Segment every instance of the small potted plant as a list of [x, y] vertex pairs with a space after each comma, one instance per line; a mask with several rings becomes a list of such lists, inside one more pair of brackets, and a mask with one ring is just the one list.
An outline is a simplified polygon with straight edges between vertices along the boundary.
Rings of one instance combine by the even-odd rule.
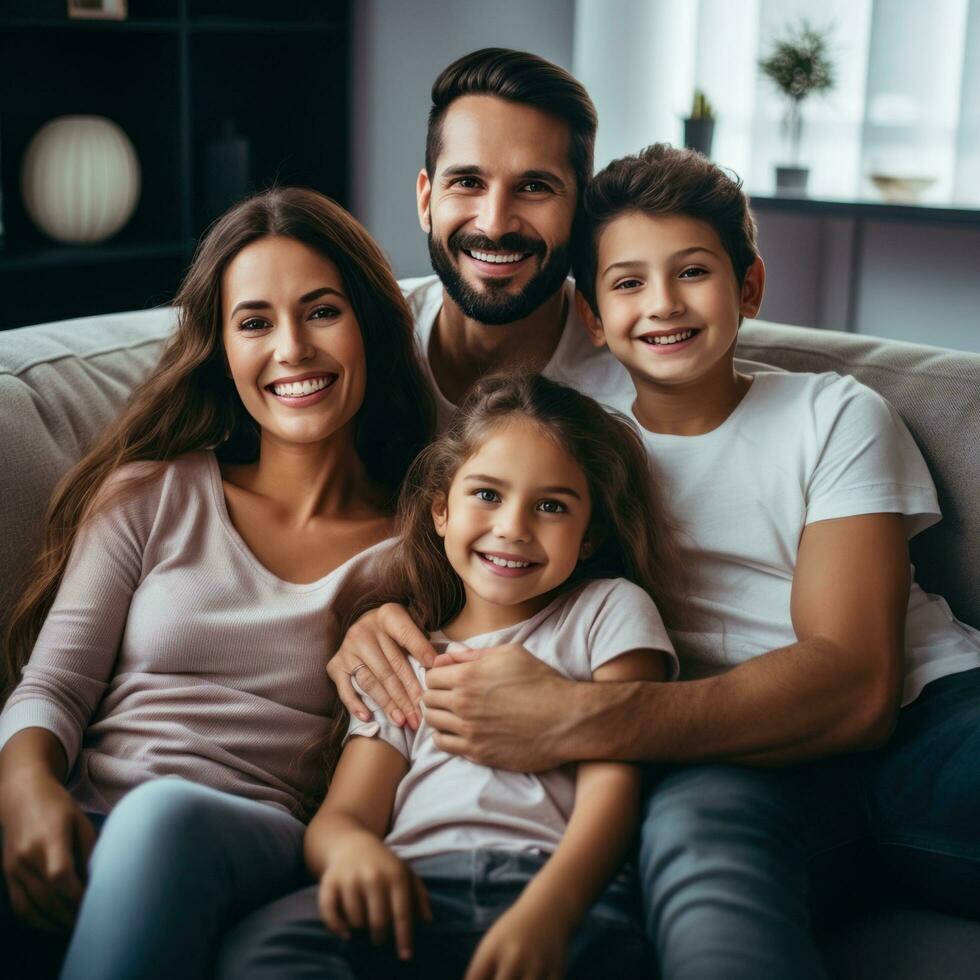
[[710, 157], [715, 119], [713, 108], [702, 89], [695, 89], [692, 108], [690, 116], [684, 120], [684, 145], [701, 153], [706, 157]]
[[788, 28], [786, 37], [775, 42], [770, 55], [758, 62], [763, 74], [770, 79], [786, 99], [787, 105], [783, 126], [788, 148], [788, 159], [786, 165], [776, 167], [776, 194], [804, 195], [806, 191], [808, 169], [800, 166], [799, 154], [802, 131], [802, 103], [812, 93], [826, 92], [835, 85], [835, 69], [829, 55], [829, 30], [818, 31], [804, 19], [796, 29]]

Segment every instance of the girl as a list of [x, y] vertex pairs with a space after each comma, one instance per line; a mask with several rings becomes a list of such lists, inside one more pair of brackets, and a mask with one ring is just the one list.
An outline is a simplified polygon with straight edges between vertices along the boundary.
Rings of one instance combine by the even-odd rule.
[[[634, 970], [645, 953], [641, 930], [632, 921], [629, 890], [620, 878], [595, 902], [622, 860], [635, 830], [641, 775], [633, 765], [598, 762], [526, 776], [484, 767], [447, 753], [434, 741], [430, 724], [441, 709], [432, 707], [418, 730], [394, 726], [373, 703], [371, 720], [353, 719], [327, 799], [307, 832], [304, 853], [320, 884], [261, 909], [238, 926], [223, 954], [220, 970], [228, 978], [310, 976], [402, 976], [409, 958], [420, 975], [481, 978], [609, 975], [614, 969]], [[574, 679], [664, 679], [676, 673], [676, 660], [657, 607], [673, 611], [678, 573], [637, 434], [629, 425], [571, 389], [534, 375], [485, 379], [473, 390], [447, 431], [414, 463], [400, 500], [398, 546], [385, 562], [372, 602], [403, 601], [438, 648], [524, 646], [543, 662]], [[417, 950], [412, 941], [412, 918], [423, 919]], [[391, 930], [395, 948], [381, 945]]]
[[13, 614], [6, 639], [8, 681], [24, 676], [7, 702], [0, 727], [0, 806], [7, 891], [13, 911], [37, 929], [75, 930], [64, 967], [64, 977], [202, 976], [214, 938], [234, 916], [302, 883], [301, 835], [323, 789], [322, 765], [302, 748], [323, 739], [333, 698], [321, 665], [338, 640], [333, 610], [341, 584], [372, 561], [390, 530], [390, 509], [407, 465], [429, 436], [432, 405], [415, 357], [409, 315], [383, 255], [361, 226], [331, 200], [304, 189], [274, 189], [243, 202], [218, 221], [201, 244], [177, 298], [178, 326], [157, 367], [104, 437], [66, 477], [53, 499], [44, 548], [30, 585]]

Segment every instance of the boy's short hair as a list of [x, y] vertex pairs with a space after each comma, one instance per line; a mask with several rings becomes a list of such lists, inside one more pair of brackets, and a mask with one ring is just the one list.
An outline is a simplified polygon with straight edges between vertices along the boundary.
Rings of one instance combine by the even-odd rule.
[[564, 69], [534, 54], [503, 48], [485, 48], [467, 54], [447, 66], [434, 81], [431, 92], [432, 103], [429, 115], [426, 144], [425, 165], [429, 178], [433, 178], [442, 142], [442, 121], [452, 102], [465, 95], [490, 95], [519, 104], [524, 104], [556, 117], [568, 125], [570, 132], [570, 161], [576, 179], [579, 201], [592, 173], [597, 120], [596, 110], [584, 86]]
[[732, 263], [736, 279], [741, 286], [748, 269], [758, 256], [756, 244], [756, 227], [741, 181], [693, 150], [680, 149], [658, 142], [635, 154], [613, 161], [595, 176], [583, 197], [581, 218], [576, 231], [573, 264], [576, 283], [594, 312], [598, 314], [596, 298], [597, 250], [599, 235], [610, 222], [623, 214], [640, 213], [653, 216], [679, 214], [704, 221], [713, 227]]

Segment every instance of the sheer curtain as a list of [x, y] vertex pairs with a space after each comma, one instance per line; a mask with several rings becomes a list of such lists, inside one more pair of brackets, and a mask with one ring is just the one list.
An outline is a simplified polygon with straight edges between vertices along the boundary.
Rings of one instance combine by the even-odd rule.
[[773, 188], [773, 169], [786, 155], [779, 127], [785, 104], [757, 64], [775, 39], [805, 18], [816, 28], [830, 28], [830, 48], [836, 71], [836, 86], [825, 95], [814, 95], [805, 102], [801, 163], [810, 168], [810, 196], [878, 198], [868, 176], [873, 173], [934, 178], [934, 183], [922, 193], [921, 201], [980, 203], [980, 0], [785, 0], [576, 0], [574, 69], [596, 101], [601, 121], [597, 147], [597, 165], [658, 140], [681, 143], [683, 117], [687, 115], [695, 88], [704, 89], [717, 114], [712, 158], [740, 174], [750, 190], [762, 194]]

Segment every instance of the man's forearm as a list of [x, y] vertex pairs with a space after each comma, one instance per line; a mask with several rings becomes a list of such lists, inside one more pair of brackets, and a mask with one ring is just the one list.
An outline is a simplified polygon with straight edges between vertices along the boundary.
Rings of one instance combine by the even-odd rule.
[[779, 765], [869, 747], [884, 740], [894, 714], [895, 693], [863, 663], [828, 641], [814, 638], [755, 658], [723, 674], [699, 680], [666, 683], [612, 682], [576, 685], [568, 711], [569, 724], [561, 734], [561, 754], [569, 761], [585, 759], [637, 760], [672, 763], [723, 760], [758, 765]]

